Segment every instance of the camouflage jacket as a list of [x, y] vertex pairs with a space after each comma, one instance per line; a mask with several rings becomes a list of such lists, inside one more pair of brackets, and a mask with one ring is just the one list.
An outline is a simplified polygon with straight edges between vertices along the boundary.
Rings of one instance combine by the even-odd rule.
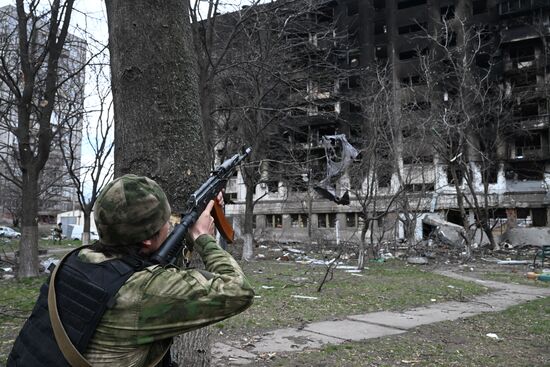
[[[206, 271], [165, 268], [155, 265], [133, 274], [117, 293], [115, 306], [107, 310], [98, 326], [85, 354], [85, 358], [94, 366], [147, 366], [163, 352], [170, 343], [172, 337], [213, 323], [242, 312], [252, 304], [254, 291], [236, 261], [226, 252], [220, 248], [211, 236], [203, 235], [196, 240], [194, 248], [205, 262]], [[79, 254], [80, 259], [94, 263], [109, 259], [104, 255], [89, 249], [82, 249]]]

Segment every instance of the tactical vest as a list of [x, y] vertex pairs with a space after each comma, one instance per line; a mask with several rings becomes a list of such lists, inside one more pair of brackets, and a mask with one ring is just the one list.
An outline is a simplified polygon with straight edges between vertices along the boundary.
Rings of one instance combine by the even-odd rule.
[[[115, 305], [115, 295], [131, 275], [138, 271], [142, 270], [150, 264], [131, 258], [109, 260], [99, 263], [87, 263], [78, 259], [78, 250], [74, 250], [64, 261], [56, 276], [55, 283], [58, 310], [61, 321], [71, 341], [77, 350], [83, 355], [105, 311]], [[48, 281], [40, 288], [40, 294], [33, 310], [16, 340], [7, 362], [7, 367], [70, 366], [64, 357], [56, 342], [52, 328], [48, 310]]]

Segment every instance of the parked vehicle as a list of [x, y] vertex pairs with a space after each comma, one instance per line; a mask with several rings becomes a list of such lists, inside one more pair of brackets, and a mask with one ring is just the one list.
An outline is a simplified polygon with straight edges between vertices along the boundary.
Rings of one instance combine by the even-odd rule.
[[19, 238], [21, 237], [21, 233], [18, 232], [9, 227], [0, 226], [0, 237], [4, 237], [12, 239], [15, 238]]
[[[83, 230], [83, 226], [81, 225], [70, 225], [71, 228], [72, 226], [72, 232], [71, 230], [70, 238], [74, 240], [82, 240]], [[95, 231], [91, 230], [90, 231], [90, 240], [94, 241], [95, 240], [99, 240], [99, 236]]]

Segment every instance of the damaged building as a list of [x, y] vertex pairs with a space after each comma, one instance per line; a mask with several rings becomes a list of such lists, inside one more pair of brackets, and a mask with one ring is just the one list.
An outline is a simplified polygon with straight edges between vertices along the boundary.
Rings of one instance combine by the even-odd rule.
[[[550, 170], [548, 72], [549, 68], [550, 0], [395, 0], [336, 0], [317, 2], [315, 12], [308, 18], [309, 30], [285, 23], [286, 41], [301, 40], [300, 56], [304, 61], [287, 67], [301, 69], [292, 75], [293, 87], [285, 97], [289, 107], [285, 115], [279, 118], [275, 134], [286, 147], [284, 155], [257, 157], [256, 165], [260, 179], [254, 189], [254, 238], [281, 241], [359, 241], [362, 235], [378, 241], [395, 239], [418, 241], [428, 237], [439, 219], [465, 227], [482, 229], [485, 222], [497, 238], [512, 228], [548, 226]], [[229, 183], [227, 191], [233, 202], [227, 210], [238, 233], [244, 223], [246, 189], [240, 172]], [[329, 178], [333, 199], [318, 189], [320, 182], [326, 184], [331, 168], [342, 161], [347, 143], [358, 152], [340, 173]], [[326, 137], [345, 137], [327, 149]], [[321, 54], [323, 59], [322, 74], [318, 60]], [[329, 24], [334, 28], [330, 31], [320, 26]]]

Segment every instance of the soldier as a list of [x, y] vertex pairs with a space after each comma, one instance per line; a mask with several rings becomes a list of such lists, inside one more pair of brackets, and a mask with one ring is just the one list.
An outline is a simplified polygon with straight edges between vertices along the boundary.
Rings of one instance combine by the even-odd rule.
[[[72, 251], [54, 271], [52, 286], [44, 285], [34, 310], [21, 331], [9, 356], [7, 366], [66, 366], [70, 365], [117, 366], [169, 366], [169, 349], [173, 336], [211, 324], [242, 312], [251, 305], [254, 294], [253, 290], [237, 262], [226, 252], [220, 248], [213, 237], [215, 227], [210, 212], [214, 203], [210, 203], [188, 232], [195, 250], [205, 263], [206, 270], [188, 270], [175, 267], [162, 267], [148, 262], [148, 256], [156, 251], [168, 236], [169, 228], [170, 207], [162, 189], [152, 179], [131, 175], [125, 175], [109, 183], [99, 196], [94, 207], [94, 215], [100, 238], [93, 246]], [[57, 326], [59, 318], [63, 327]], [[48, 291], [51, 299], [48, 307]], [[69, 337], [63, 337], [64, 330]], [[34, 340], [40, 334], [40, 341]]]
[[54, 229], [53, 230], [53, 240], [59, 244], [61, 243], [63, 230], [62, 229], [62, 223], [58, 223]]

